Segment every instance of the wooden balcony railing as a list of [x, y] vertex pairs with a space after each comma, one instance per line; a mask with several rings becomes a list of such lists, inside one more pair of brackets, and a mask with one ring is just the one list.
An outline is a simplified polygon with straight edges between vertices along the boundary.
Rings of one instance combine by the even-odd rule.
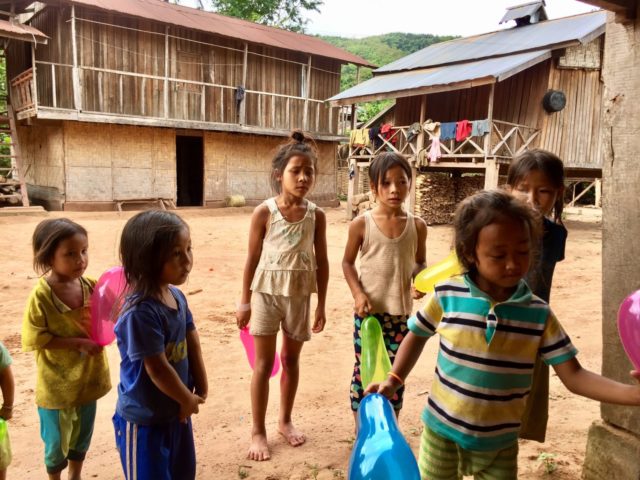
[[36, 109], [36, 103], [34, 99], [33, 69], [31, 68], [13, 78], [10, 83], [11, 87], [11, 102], [17, 117], [20, 119], [35, 115]]
[[[524, 150], [531, 147], [541, 131], [534, 127], [497, 120], [493, 120], [490, 125], [490, 132], [482, 136], [470, 136], [461, 141], [452, 140], [440, 140], [440, 160], [441, 166], [451, 166], [458, 164], [462, 167], [466, 165], [482, 163], [488, 158], [501, 160], [510, 159]], [[349, 151], [349, 158], [361, 162], [367, 162], [373, 159], [378, 153], [386, 151], [393, 151], [415, 161], [418, 166], [430, 165], [427, 156], [435, 137], [431, 131], [423, 131], [423, 148], [419, 148], [419, 135], [408, 126], [393, 126], [393, 132], [388, 139], [378, 135], [380, 145], [376, 148], [370, 141], [368, 145], [351, 145]]]

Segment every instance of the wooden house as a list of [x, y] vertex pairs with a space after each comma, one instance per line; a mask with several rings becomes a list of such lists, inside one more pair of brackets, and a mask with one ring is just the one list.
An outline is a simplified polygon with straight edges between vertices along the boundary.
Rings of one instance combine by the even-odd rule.
[[[379, 150], [394, 150], [406, 156], [419, 172], [445, 172], [458, 177], [462, 174], [475, 173], [484, 175], [484, 187], [496, 187], [514, 155], [525, 149], [537, 147], [552, 151], [564, 160], [569, 178], [576, 180], [597, 179], [601, 177], [602, 161], [600, 130], [602, 94], [601, 63], [607, 13], [599, 11], [547, 21], [543, 0], [510, 8], [502, 21], [516, 21], [516, 27], [435, 44], [375, 70], [373, 78], [330, 98], [331, 105], [340, 106], [393, 98], [396, 104], [385, 116], [391, 115], [393, 133], [376, 144], [357, 144], [350, 149], [351, 175], [350, 195], [357, 194], [358, 176]], [[444, 140], [439, 137], [440, 127], [463, 121], [482, 122], [486, 128], [477, 135]], [[431, 150], [437, 137], [440, 148]]]
[[[46, 45], [10, 40], [5, 46], [11, 105], [18, 120], [17, 132], [22, 168], [30, 199], [52, 209], [113, 209], [127, 202], [153, 201], [181, 206], [219, 206], [232, 195], [242, 195], [252, 205], [270, 195], [268, 176], [272, 151], [295, 127], [307, 131], [316, 139], [320, 153], [318, 178], [311, 198], [321, 204], [336, 203], [335, 164], [339, 109], [323, 102], [339, 91], [341, 66], [347, 63], [370, 67], [367, 61], [313, 37], [155, 0], [46, 0], [17, 18], [49, 40]], [[19, 0], [0, 0], [0, 9], [22, 14], [32, 2]]]

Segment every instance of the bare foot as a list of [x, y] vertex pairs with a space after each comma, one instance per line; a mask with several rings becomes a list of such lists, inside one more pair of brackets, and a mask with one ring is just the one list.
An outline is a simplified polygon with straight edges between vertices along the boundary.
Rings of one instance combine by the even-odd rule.
[[287, 441], [291, 446], [296, 447], [301, 445], [305, 443], [306, 439], [305, 435], [300, 432], [295, 428], [291, 422], [283, 424], [279, 424], [279, 432]]
[[253, 434], [251, 444], [248, 451], [247, 458], [251, 460], [258, 461], [265, 461], [270, 459], [270, 454], [267, 441], [266, 435], [260, 434]]

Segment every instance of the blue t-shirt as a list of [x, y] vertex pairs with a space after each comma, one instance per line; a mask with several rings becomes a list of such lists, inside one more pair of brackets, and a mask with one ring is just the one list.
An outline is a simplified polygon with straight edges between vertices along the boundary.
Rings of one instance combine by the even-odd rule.
[[143, 425], [157, 425], [171, 422], [176, 419], [179, 412], [179, 404], [159, 390], [151, 380], [144, 366], [144, 357], [165, 353], [169, 362], [188, 389], [191, 385], [187, 350], [186, 333], [195, 327], [183, 293], [171, 285], [170, 290], [179, 305], [177, 311], [154, 299], [147, 299], [125, 311], [118, 319], [115, 329], [118, 347], [121, 355], [120, 378], [116, 411], [127, 421]]

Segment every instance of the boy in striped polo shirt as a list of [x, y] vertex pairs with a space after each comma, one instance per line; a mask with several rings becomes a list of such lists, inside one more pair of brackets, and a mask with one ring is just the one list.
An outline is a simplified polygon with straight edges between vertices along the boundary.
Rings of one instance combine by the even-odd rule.
[[[366, 392], [377, 391], [389, 398], [400, 387], [418, 359], [427, 340], [437, 333], [440, 341], [436, 370], [427, 405], [422, 416], [425, 426], [422, 437], [419, 464], [422, 477], [432, 480], [456, 480], [467, 474], [484, 479], [517, 479], [518, 434], [527, 396], [530, 390], [534, 364], [537, 356], [553, 368], [570, 391], [601, 402], [640, 406], [640, 386], [618, 383], [582, 368], [576, 358], [577, 351], [547, 304], [533, 294], [523, 279], [530, 266], [535, 246], [539, 245], [540, 223], [531, 209], [504, 191], [484, 191], [466, 199], [458, 208], [454, 221], [456, 253], [466, 273], [438, 285], [425, 307], [408, 321], [410, 332], [401, 345], [388, 379], [379, 385], [371, 384]], [[631, 375], [640, 380], [640, 372], [632, 371]]]

